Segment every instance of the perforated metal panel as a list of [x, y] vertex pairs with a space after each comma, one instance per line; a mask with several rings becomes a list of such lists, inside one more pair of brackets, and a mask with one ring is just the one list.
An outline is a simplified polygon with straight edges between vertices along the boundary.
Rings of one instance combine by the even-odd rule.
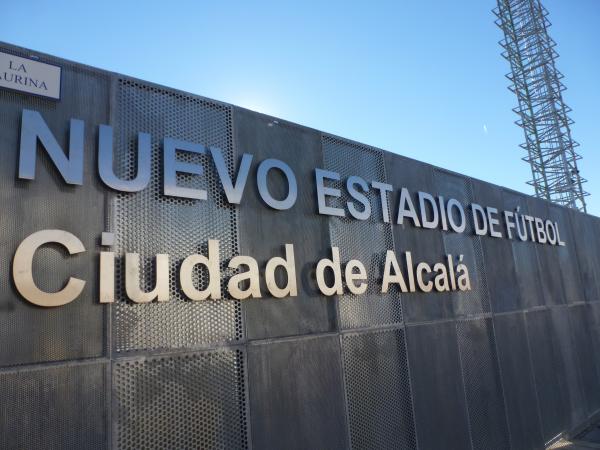
[[[517, 236], [513, 235], [515, 238], [510, 241], [512, 246], [514, 263], [520, 297], [520, 308], [525, 309], [544, 305], [544, 294], [542, 290], [543, 274], [541, 273], [535, 246], [530, 242], [521, 241]], [[503, 190], [503, 195], [504, 209], [508, 211], [518, 211], [522, 214], [527, 214], [527, 196], [508, 190]]]
[[599, 373], [596, 368], [595, 359], [596, 348], [593, 335], [593, 327], [594, 317], [589, 315], [586, 305], [582, 304], [569, 308], [570, 316], [570, 326], [573, 338], [573, 352], [577, 359], [576, 366], [579, 371], [581, 379], [583, 396], [587, 409], [585, 414], [590, 415], [599, 409], [600, 405], [600, 391], [598, 388]]
[[577, 239], [572, 229], [568, 210], [555, 205], [548, 205], [549, 219], [558, 223], [562, 241], [566, 242], [566, 246], [555, 246], [549, 248], [550, 258], [551, 262], [558, 259], [564, 292], [564, 300], [568, 303], [585, 302], [584, 283], [583, 285], [580, 269], [580, 262], [577, 257], [576, 244]]
[[551, 319], [552, 310], [539, 310], [526, 312], [526, 326], [536, 390], [542, 422], [543, 437], [546, 442], [570, 427], [570, 418], [568, 388], [556, 335]]
[[252, 443], [255, 450], [299, 450], [312, 449], [345, 450], [348, 445], [348, 436], [344, 404], [342, 372], [340, 356], [339, 340], [337, 335], [330, 334], [324, 336], [285, 340], [277, 342], [265, 342], [248, 345], [248, 371]]
[[497, 352], [500, 364], [509, 428], [511, 449], [518, 450], [526, 450], [543, 448], [544, 440], [542, 436], [541, 419], [536, 391], [525, 323], [525, 318], [523, 312], [517, 312], [509, 314], [497, 315], [493, 318]]
[[0, 373], [0, 449], [107, 449], [107, 423], [105, 387], [106, 363], [94, 363], [66, 366], [52, 366], [27, 370]]
[[245, 358], [241, 351], [224, 351], [219, 351], [152, 358], [147, 359], [121, 360], [113, 365], [114, 399], [116, 426], [114, 442], [119, 449], [163, 448], [168, 449], [200, 448], [221, 449], [247, 449], [247, 428], [246, 407], [243, 381], [245, 369]]
[[[368, 288], [365, 294], [358, 296], [349, 293], [339, 297], [339, 306], [340, 326], [345, 329], [402, 322], [402, 309], [399, 295], [393, 291], [383, 296], [380, 292], [380, 282], [382, 278], [386, 251], [394, 248], [391, 226], [383, 222], [379, 196], [372, 188], [367, 195], [372, 207], [371, 217], [363, 222], [350, 217], [331, 217], [329, 221], [331, 245], [339, 247], [342, 263], [351, 259], [357, 259], [366, 265], [368, 280]], [[345, 182], [348, 176], [355, 175], [361, 176], [368, 183], [375, 181], [385, 182], [386, 178], [382, 151], [374, 148], [342, 140], [334, 137], [322, 135], [324, 167], [341, 175], [341, 181], [328, 184], [342, 190], [342, 196], [336, 199], [332, 198], [328, 199], [330, 206], [346, 209], [346, 203], [353, 199], [346, 193]]]
[[474, 234], [470, 212], [468, 207], [473, 201], [472, 187], [468, 178], [460, 176], [441, 170], [434, 170], [435, 182], [439, 192], [447, 200], [453, 197], [462, 204], [465, 212], [467, 226], [463, 233], [456, 233], [451, 230], [444, 234], [444, 245], [447, 254], [452, 254], [455, 261], [463, 254], [463, 262], [468, 267], [471, 284], [471, 291], [456, 291], [452, 293], [455, 316], [467, 316], [490, 311], [490, 305], [483, 253], [480, 237]]
[[[409, 190], [414, 204], [418, 204], [418, 191], [435, 193], [433, 169], [431, 166], [384, 151], [385, 163], [388, 183], [395, 187], [395, 192], [390, 193], [390, 202], [394, 213], [391, 219], [396, 222], [401, 190], [398, 188], [404, 186]], [[425, 229], [414, 226], [412, 220], [406, 220], [401, 224], [394, 224], [392, 228], [397, 255], [401, 255], [406, 251], [411, 251], [414, 261], [425, 261], [431, 264], [445, 259], [445, 251], [443, 239], [445, 232], [440, 229]], [[433, 291], [428, 293], [418, 291], [401, 296], [403, 317], [404, 323], [412, 323], [436, 320], [453, 317], [454, 313], [450, 292], [437, 292]]]
[[[398, 189], [405, 185], [414, 197], [419, 190], [458, 199], [465, 207], [478, 197], [479, 203], [532, 213], [526, 196], [486, 185], [489, 192], [479, 196], [483, 184], [409, 159], [240, 109], [202, 98], [40, 55], [40, 61], [61, 64], [63, 97], [57, 102], [0, 89], [0, 148], [6, 164], [0, 164], [0, 260], [10, 262], [18, 243], [31, 232], [50, 227], [74, 232], [86, 246], [86, 253], [70, 257], [49, 246], [37, 252], [32, 271], [40, 288], [58, 290], [69, 275], [88, 281], [81, 298], [60, 308], [42, 309], [29, 304], [16, 294], [8, 269], [0, 273], [0, 448], [225, 448], [384, 448], [535, 449], [599, 408], [600, 332], [599, 218], [550, 207], [550, 217], [564, 224], [566, 247], [557, 248], [526, 242], [473, 236], [470, 224], [463, 234], [382, 223], [379, 194], [373, 188], [368, 196], [373, 209], [370, 221], [317, 215], [313, 190], [300, 187], [297, 203], [288, 213], [266, 208], [250, 178], [241, 211], [225, 203], [211, 157], [181, 152], [179, 159], [204, 166], [204, 176], [178, 175], [178, 185], [208, 190], [206, 202], [162, 196], [162, 139], [167, 136], [221, 149], [232, 174], [239, 149], [254, 154], [251, 177], [259, 160], [278, 157], [290, 164], [298, 180], [311, 180], [316, 166], [339, 172], [343, 180], [332, 184], [345, 192], [345, 180], [350, 174], [395, 185], [389, 201], [397, 205]], [[294, 298], [249, 300], [244, 312], [235, 300], [192, 302], [182, 296], [177, 278], [181, 260], [192, 253], [206, 253], [207, 239], [220, 239], [223, 283], [231, 274], [224, 264], [240, 252], [239, 223], [243, 223], [244, 252], [262, 263], [280, 252], [281, 243], [295, 243], [300, 295]], [[44, 152], [38, 151], [36, 180], [28, 181], [15, 178], [22, 108], [39, 110], [62, 148], [67, 149], [70, 117], [86, 121], [84, 185], [67, 187]], [[438, 261], [445, 253], [462, 254], [470, 272], [473, 292], [414, 294], [401, 296], [379, 294], [385, 251], [395, 247], [398, 252], [410, 250], [423, 261]], [[152, 180], [145, 191], [128, 195], [107, 190], [98, 177], [96, 159], [98, 123], [115, 126], [115, 173], [124, 180], [136, 176], [137, 132], [152, 134]], [[314, 262], [327, 255], [330, 242], [341, 249], [344, 261], [355, 257], [368, 265], [368, 295], [326, 299], [314, 288]], [[125, 299], [122, 258], [126, 251], [143, 255], [143, 289], [154, 286], [154, 254], [170, 253], [171, 301], [137, 306]], [[97, 239], [101, 231], [116, 232], [118, 301], [112, 306], [98, 304]], [[489, 289], [493, 289], [494, 312], [528, 310], [491, 317]], [[31, 52], [0, 43], [1, 49], [27, 57]], [[195, 281], [201, 288], [207, 284], [206, 272], [197, 271]], [[345, 210], [349, 196], [327, 201]], [[535, 201], [537, 214], [546, 215], [547, 204]], [[346, 332], [337, 334], [336, 317]], [[246, 350], [236, 343], [251, 338]], [[504, 271], [495, 278], [484, 271]], [[412, 325], [395, 327], [405, 319]]]
[[[540, 271], [543, 277], [543, 282], [540, 283], [544, 297], [546, 306], [559, 305], [567, 303], [567, 296], [565, 293], [562, 281], [563, 277], [561, 265], [561, 252], [557, 246], [535, 244], [531, 242], [526, 242], [536, 253]], [[550, 218], [549, 214], [548, 201], [533, 197], [528, 197], [527, 202], [527, 208], [528, 214], [537, 217]], [[562, 223], [559, 227], [562, 238], [566, 238], [568, 234], [568, 223]], [[566, 275], [574, 268], [565, 266], [564, 275]], [[556, 276], [545, 276], [554, 272]]]
[[347, 335], [342, 338], [343, 358], [345, 373], [345, 383], [351, 441], [352, 449], [416, 449], [416, 434], [414, 422], [412, 398], [405, 345], [404, 329]]
[[[600, 302], [593, 302], [585, 305], [585, 311], [584, 313], [588, 322], [589, 334], [589, 338], [588, 347], [597, 350], [600, 346]], [[591, 409], [595, 410], [600, 409], [600, 393], [599, 384], [597, 381], [600, 377], [600, 352], [592, 350], [591, 355], [586, 353], [585, 357], [589, 357], [588, 364], [594, 367], [589, 369], [591, 370], [595, 369], [597, 375], [594, 378], [594, 393], [589, 397]], [[582, 347], [580, 351], [585, 350], [586, 347]]]
[[[574, 307], [557, 307], [551, 309], [552, 330], [557, 352], [554, 357], [558, 359], [557, 364], [561, 366], [563, 377], [561, 381], [564, 388], [568, 402], [566, 409], [570, 412], [568, 424], [570, 427], [574, 427], [583, 422], [587, 417], [586, 409], [588, 400], [591, 400], [592, 392], [590, 391], [586, 397], [582, 383], [581, 374], [582, 364], [578, 363], [577, 350], [573, 342], [574, 336], [570, 321], [571, 312]], [[577, 327], [581, 328], [585, 327], [585, 322], [582, 321]]]
[[[321, 137], [320, 132], [283, 121], [273, 121], [273, 118], [240, 108], [234, 107], [234, 119], [235, 143], [238, 154], [248, 152], [252, 154], [254, 163], [239, 211], [240, 252], [244, 255], [250, 255], [257, 260], [259, 267], [264, 267], [271, 257], [283, 255], [283, 244], [292, 244], [294, 248], [298, 295], [294, 297], [272, 298], [263, 276], [259, 277], [263, 298], [247, 300], [242, 301], [246, 339], [251, 340], [325, 332], [337, 330], [337, 299], [324, 296], [319, 290], [315, 281], [315, 265], [321, 258], [330, 257], [329, 226], [328, 216], [320, 215], [315, 211], [314, 173], [315, 167], [323, 167]], [[256, 170], [260, 162], [272, 158], [283, 160], [292, 169], [298, 182], [298, 195], [294, 207], [284, 211], [273, 209], [267, 206], [259, 194], [256, 182]], [[284, 174], [275, 170], [268, 173], [268, 187], [274, 198], [283, 198], [288, 194]], [[286, 281], [279, 270], [275, 278], [280, 286]]]
[[451, 448], [456, 449], [471, 449], [468, 417], [461, 372], [459, 351], [457, 343], [455, 322], [450, 321], [411, 326], [406, 327], [407, 352], [411, 376], [412, 391], [414, 400], [415, 420], [419, 446], [422, 450]]
[[571, 246], [575, 249], [579, 264], [582, 286], [585, 296], [586, 301], [591, 302], [595, 302], [600, 301], [600, 220], [592, 216], [583, 214], [572, 210], [567, 213], [570, 216], [573, 235], [577, 237]]
[[[503, 238], [494, 238], [490, 236], [484, 236], [480, 238], [486, 270], [486, 277], [490, 299], [490, 304], [493, 312], [498, 313], [513, 311], [520, 309], [520, 295], [515, 266], [513, 262], [514, 257], [512, 243], [506, 236], [504, 221], [502, 217], [503, 203], [502, 190], [488, 183], [475, 179], [471, 179], [474, 201], [480, 205], [494, 207], [499, 211], [498, 218], [500, 222], [499, 228], [503, 234]], [[502, 270], [497, 269], [502, 263]], [[487, 270], [489, 266], [493, 270]]]
[[471, 438], [473, 449], [491, 450], [495, 449], [502, 450], [509, 448], [509, 440], [504, 399], [496, 350], [494, 332], [491, 319], [459, 320], [456, 323], [463, 381], [467, 403]]
[[[108, 120], [110, 80], [108, 76], [76, 65], [62, 62], [62, 100], [57, 102], [21, 93], [0, 90], [0, 152], [2, 159], [0, 166], [0, 258], [2, 268], [0, 275], [0, 366], [94, 357], [101, 356], [105, 351], [104, 331], [106, 310], [95, 305], [97, 280], [96, 255], [93, 251], [99, 234], [103, 230], [105, 193], [97, 177], [94, 155], [95, 143], [95, 126]], [[33, 269], [36, 282], [42, 289], [57, 290], [63, 288], [70, 275], [87, 281], [85, 289], [77, 300], [59, 308], [40, 308], [25, 301], [16, 291], [11, 278], [11, 262], [18, 244], [29, 235], [42, 229], [61, 229], [71, 232], [81, 240], [87, 251], [80, 255], [69, 257], [59, 248], [42, 248], [36, 255]], [[19, 137], [23, 109], [35, 110], [40, 113], [61, 147], [67, 151], [69, 136], [69, 120], [74, 117], [86, 122], [83, 186], [67, 186], [42, 147], [38, 144], [35, 180], [18, 179]], [[13, 50], [0, 45], [0, 50], [25, 56], [32, 54]], [[52, 62], [49, 58], [42, 56], [39, 61]]]
[[[112, 202], [117, 252], [138, 252], [142, 258], [145, 276], [140, 285], [150, 291], [154, 285], [154, 254], [165, 253], [170, 254], [170, 302], [135, 305], [126, 299], [123, 267], [118, 267], [116, 284], [120, 289], [114, 310], [114, 347], [118, 352], [139, 349], [172, 348], [188, 348], [212, 342], [239, 340], [243, 336], [240, 301], [230, 300], [193, 302], [185, 299], [178, 285], [178, 272], [181, 260], [194, 253], [205, 253], [208, 239], [219, 239], [223, 287], [231, 272], [226, 263], [239, 252], [236, 209], [225, 201], [220, 188], [218, 175], [209, 156], [180, 152], [177, 158], [188, 163], [203, 164], [204, 176], [178, 175], [178, 183], [183, 186], [207, 190], [207, 201], [162, 196], [162, 138], [169, 137], [221, 148], [230, 172], [233, 168], [234, 156], [230, 107], [193, 97], [127, 80], [119, 79], [117, 92], [115, 155], [116, 172], [124, 178], [135, 177], [137, 133], [141, 131], [152, 134], [152, 176], [149, 187], [138, 193], [117, 193]], [[207, 273], [198, 268], [196, 283], [202, 287], [207, 283]]]

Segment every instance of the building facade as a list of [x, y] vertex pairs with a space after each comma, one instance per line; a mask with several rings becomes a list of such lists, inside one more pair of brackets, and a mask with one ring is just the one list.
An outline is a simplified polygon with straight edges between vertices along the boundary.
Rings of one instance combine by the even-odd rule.
[[[600, 300], [600, 219], [382, 150], [231, 105], [37, 53], [35, 61], [61, 67], [60, 100], [0, 88], [0, 207], [0, 448], [112, 448], [335, 449], [340, 448], [479, 449], [535, 449], [592, 418], [600, 406]], [[40, 307], [20, 280], [19, 247], [39, 230], [63, 230], [76, 237], [85, 249], [75, 256], [60, 240], [37, 247], [29, 268], [38, 291], [60, 294], [70, 276], [86, 282], [78, 296], [62, 306]], [[405, 258], [408, 251], [416, 262], [441, 263], [451, 272], [462, 262], [468, 269], [468, 290], [450, 275], [434, 289]], [[228, 280], [243, 271], [229, 263], [238, 256], [252, 256], [260, 274], [238, 285], [247, 292], [256, 281], [261, 298], [235, 298]], [[190, 255], [209, 255], [209, 240], [219, 241], [218, 283], [210, 285], [214, 275], [199, 263], [187, 274], [195, 288], [187, 287], [182, 267]], [[332, 248], [339, 248], [342, 288], [329, 296], [323, 286], [337, 286], [336, 269], [327, 270], [319, 285], [317, 261], [334, 261]], [[99, 155], [101, 124], [112, 127], [112, 159], [105, 167]], [[293, 246], [296, 295], [274, 296], [289, 280], [287, 243]], [[389, 250], [395, 251], [406, 289], [396, 280], [385, 293], [380, 286], [390, 279]], [[349, 260], [361, 261], [366, 273], [352, 286]], [[0, 52], [29, 59], [32, 51], [0, 43]], [[113, 253], [113, 279], [101, 270], [101, 253]], [[160, 279], [166, 284], [167, 300], [149, 294]], [[76, 171], [76, 136], [82, 137], [82, 170]], [[126, 265], [125, 254], [139, 255], [139, 274]], [[206, 300], [193, 300], [203, 288], [221, 291]], [[541, 218], [545, 243], [535, 221], [521, 222], [525, 216]], [[169, 255], [168, 265], [159, 267], [157, 255]], [[269, 260], [280, 265], [268, 280]], [[80, 180], [73, 183], [66, 177], [69, 167]], [[50, 147], [64, 151], [62, 162]], [[140, 184], [128, 183], [142, 173]]]

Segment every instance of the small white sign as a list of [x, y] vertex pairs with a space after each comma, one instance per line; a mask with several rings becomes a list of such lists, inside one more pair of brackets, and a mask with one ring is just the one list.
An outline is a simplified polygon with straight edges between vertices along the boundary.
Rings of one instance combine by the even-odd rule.
[[57, 66], [0, 52], [0, 87], [59, 100], [61, 91], [61, 68]]

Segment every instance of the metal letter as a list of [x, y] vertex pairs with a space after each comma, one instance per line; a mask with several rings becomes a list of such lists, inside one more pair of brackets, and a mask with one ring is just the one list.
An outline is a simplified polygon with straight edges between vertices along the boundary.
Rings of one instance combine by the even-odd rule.
[[490, 235], [496, 238], [502, 238], [502, 233], [494, 228], [500, 224], [500, 222], [496, 217], [498, 213], [498, 209], [491, 207], [486, 207], [487, 219], [488, 219]]
[[[297, 183], [294, 173], [288, 165], [282, 161], [275, 159], [266, 159], [259, 164], [257, 172], [257, 181], [259, 193], [261, 197], [266, 204], [274, 209], [281, 210], [286, 210], [290, 208], [294, 205], [297, 198]], [[267, 180], [268, 172], [274, 168], [278, 169], [286, 176], [288, 187], [288, 194], [286, 198], [282, 200], [277, 200], [272, 197], [268, 189]]]
[[553, 223], [549, 220], [545, 221], [546, 234], [548, 241], [551, 245], [556, 245], [557, 243], [557, 237], [556, 230]]
[[[221, 299], [220, 266], [219, 240], [208, 240], [208, 257], [197, 254], [191, 255], [184, 259], [181, 266], [180, 273], [180, 279], [181, 287], [185, 295], [192, 300], [197, 301], [204, 300], [210, 297], [212, 299]], [[199, 264], [203, 264], [208, 269], [209, 279], [208, 286], [203, 290], [198, 290], [193, 283], [193, 277], [194, 267]]]
[[100, 303], [114, 303], [115, 272], [114, 270], [115, 260], [115, 252], [100, 252], [100, 273], [99, 300]]
[[353, 202], [349, 201], [347, 203], [348, 210], [353, 217], [359, 220], [367, 220], [371, 214], [371, 206], [368, 197], [356, 189], [354, 185], [359, 185], [364, 193], [368, 192], [369, 188], [368, 184], [360, 177], [356, 176], [350, 176], [347, 180], [347, 188], [349, 195], [363, 205], [363, 211], [361, 212], [355, 207]]
[[[229, 262], [228, 267], [234, 269], [239, 269], [240, 264], [248, 266], [248, 271], [239, 273], [232, 276], [228, 282], [227, 288], [230, 295], [235, 299], [241, 300], [249, 297], [256, 298], [261, 298], [262, 296], [260, 290], [259, 273], [257, 261], [253, 258], [249, 256], [235, 256]], [[250, 282], [248, 289], [241, 289], [239, 284], [246, 281]]]
[[536, 242], [535, 237], [533, 225], [534, 221], [534, 217], [527, 215], [524, 216], [525, 220], [529, 225], [530, 234], [532, 242]]
[[[364, 294], [368, 288], [368, 284], [364, 282], [359, 283], [355, 285], [355, 281], [364, 281], [367, 279], [366, 270], [363, 264], [358, 260], [353, 259], [347, 262], [345, 269], [345, 279], [348, 289], [352, 294], [359, 295]], [[354, 268], [358, 268], [358, 273], [354, 273]]]
[[[285, 244], [285, 259], [280, 257], [273, 257], [267, 262], [265, 270], [265, 279], [267, 288], [272, 295], [277, 298], [282, 298], [286, 296], [294, 297], [297, 296], [297, 288], [294, 253], [294, 249], [292, 244]], [[282, 288], [278, 287], [275, 278], [275, 272], [278, 267], [282, 267], [285, 272], [287, 277], [287, 282], [286, 286]]]
[[67, 157], [50, 130], [39, 112], [23, 109], [22, 114], [20, 141], [19, 170], [19, 178], [35, 180], [36, 164], [36, 150], [38, 139], [66, 183], [78, 185], [83, 185], [83, 161], [84, 139], [84, 122], [80, 120], [70, 119], [69, 157]]
[[129, 299], [136, 303], [148, 303], [155, 299], [160, 302], [169, 300], [169, 255], [165, 254], [156, 254], [156, 281], [155, 288], [149, 292], [143, 292], [140, 287], [140, 255], [135, 253], [126, 253], [125, 258], [125, 275], [126, 293]]
[[[476, 235], [486, 235], [488, 230], [488, 226], [485, 211], [482, 206], [476, 203], [472, 203], [471, 205], [474, 230]], [[484, 224], [480, 224], [479, 217], [483, 223]]]
[[559, 230], [558, 223], [556, 222], [554, 222], [554, 224], [556, 232], [557, 241], [559, 246], [565, 246], [565, 242], [561, 240]]
[[371, 185], [374, 189], [379, 190], [383, 221], [386, 223], [390, 223], [389, 212], [388, 201], [387, 196], [387, 192], [391, 192], [393, 189], [392, 185], [375, 181], [372, 181]]
[[416, 274], [417, 284], [422, 291], [428, 293], [426, 292], [430, 292], [433, 288], [433, 282], [430, 280], [426, 282], [424, 280], [424, 273], [431, 274], [431, 267], [426, 262], [422, 262], [417, 265], [416, 270]]
[[[448, 219], [450, 226], [456, 233], [463, 233], [466, 227], [465, 213], [463, 207], [458, 200], [452, 198], [447, 202]], [[458, 225], [455, 221], [454, 214], [453, 216], [452, 209], [454, 206], [457, 210], [460, 218], [460, 222]]]
[[[340, 253], [338, 247], [332, 247], [332, 259], [323, 258], [318, 263], [316, 267], [316, 277], [318, 286], [321, 292], [326, 296], [339, 295], [343, 295], [343, 289], [341, 276]], [[329, 268], [332, 270], [334, 283], [331, 287], [326, 285], [325, 276], [325, 268]]]
[[421, 227], [421, 225], [411, 198], [410, 194], [406, 188], [402, 187], [398, 204], [398, 209], [397, 224], [402, 225], [405, 217], [410, 217], [413, 221], [414, 227]]
[[382, 284], [381, 293], [387, 293], [389, 289], [389, 285], [393, 283], [397, 283], [399, 288], [403, 292], [409, 292], [405, 282], [404, 277], [401, 270], [396, 257], [395, 252], [391, 250], [387, 250], [386, 255], [383, 279]]
[[544, 221], [538, 217], [534, 218], [537, 235], [537, 239], [539, 243], [544, 244], [547, 242], [547, 237], [545, 231], [544, 225]]
[[316, 186], [317, 190], [318, 210], [319, 214], [344, 217], [345, 213], [343, 209], [329, 206], [326, 205], [326, 197], [329, 196], [338, 198], [341, 197], [341, 191], [338, 189], [324, 186], [324, 179], [326, 178], [330, 180], [340, 180], [340, 175], [337, 173], [316, 168], [315, 171]]
[[504, 211], [504, 216], [506, 227], [507, 237], [512, 240], [512, 231], [515, 227], [514, 217], [514, 213], [510, 211]]
[[196, 189], [177, 186], [177, 172], [196, 175], [203, 175], [203, 166], [180, 161], [175, 157], [178, 150], [201, 154], [205, 154], [205, 149], [202, 145], [180, 140], [169, 138], [165, 138], [163, 147], [164, 165], [164, 195], [202, 200], [207, 200], [207, 192], [203, 189]]
[[151, 174], [151, 138], [149, 134], [140, 132], [138, 133], [137, 154], [137, 174], [135, 178], [130, 180], [123, 180], [115, 176], [113, 166], [113, 130], [111, 126], [105, 125], [99, 125], [98, 152], [98, 166], [100, 178], [109, 187], [116, 190], [126, 192], [137, 192], [142, 190], [148, 185]]
[[210, 151], [228, 202], [231, 204], [240, 204], [249, 172], [251, 163], [253, 156], [250, 154], [244, 153], [241, 160], [235, 184], [234, 185], [227, 169], [226, 164], [220, 149], [212, 147], [211, 146]]
[[440, 211], [440, 215], [442, 227], [442, 230], [446, 231], [448, 230], [447, 219], [447, 214], [446, 207], [443, 196], [438, 196], [438, 202]]
[[[421, 217], [421, 223], [423, 228], [431, 229], [435, 229], [438, 225], [439, 219], [439, 215], [436, 203], [434, 197], [430, 194], [426, 192], [419, 191], [418, 193], [419, 205]], [[427, 217], [427, 208], [425, 204], [428, 201], [432, 210], [433, 216], [431, 220]]]
[[18, 291], [28, 301], [38, 306], [49, 307], [61, 306], [71, 302], [80, 295], [86, 283], [85, 281], [71, 277], [63, 289], [55, 293], [51, 293], [40, 290], [36, 285], [32, 273], [32, 264], [34, 255], [38, 248], [45, 244], [52, 243], [57, 243], [66, 248], [70, 255], [80, 253], [85, 251], [84, 245], [77, 237], [70, 233], [62, 230], [51, 230], [37, 231], [23, 240], [16, 250], [13, 262], [13, 280]]

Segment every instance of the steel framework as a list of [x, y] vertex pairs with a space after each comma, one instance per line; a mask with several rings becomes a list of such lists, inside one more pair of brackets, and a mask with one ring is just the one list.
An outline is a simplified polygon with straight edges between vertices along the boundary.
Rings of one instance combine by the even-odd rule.
[[513, 109], [520, 117], [515, 123], [524, 129], [525, 143], [520, 145], [528, 154], [522, 159], [530, 164], [533, 178], [527, 183], [534, 187], [536, 196], [566, 206], [586, 211], [585, 196], [590, 195], [583, 190], [582, 185], [586, 180], [581, 177], [576, 163], [582, 157], [574, 151], [579, 144], [572, 139], [570, 126], [573, 122], [567, 114], [572, 110], [563, 102], [562, 93], [566, 88], [562, 82], [563, 75], [557, 69], [554, 62], [558, 55], [555, 49], [556, 44], [548, 34], [548, 28], [551, 24], [547, 17], [548, 12], [539, 0], [497, 0], [499, 6], [493, 10], [498, 19], [494, 22], [503, 30], [504, 39], [499, 42], [504, 49], [501, 55], [509, 61], [512, 72], [506, 76], [513, 83], [508, 87], [517, 97], [519, 106]]

